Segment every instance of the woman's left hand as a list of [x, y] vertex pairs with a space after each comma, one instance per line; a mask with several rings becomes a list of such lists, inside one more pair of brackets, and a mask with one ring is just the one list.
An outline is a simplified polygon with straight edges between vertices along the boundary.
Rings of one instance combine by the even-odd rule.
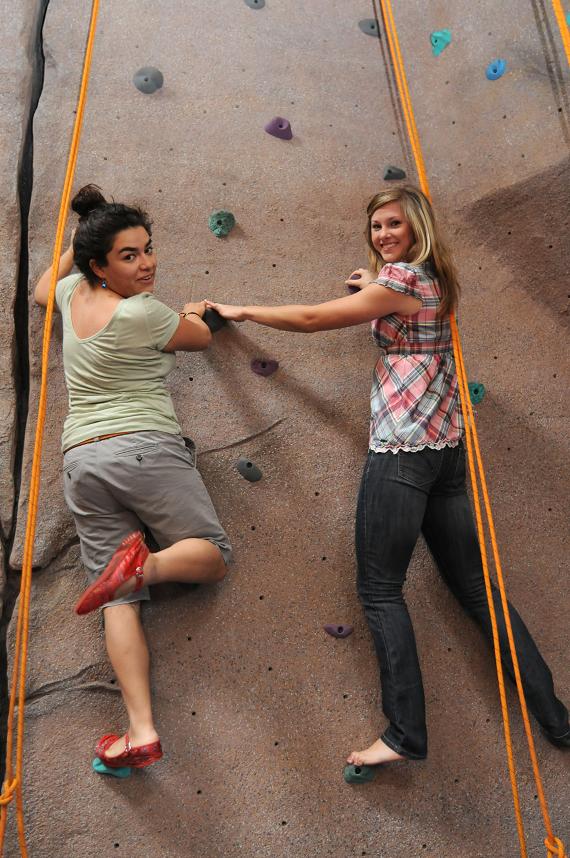
[[233, 321], [245, 321], [245, 308], [242, 306], [220, 304], [206, 299], [206, 305], [207, 307], [216, 311], [225, 319]]
[[352, 272], [348, 280], [345, 281], [345, 285], [347, 285], [362, 289], [368, 286], [376, 279], [377, 275], [364, 268], [359, 268]]

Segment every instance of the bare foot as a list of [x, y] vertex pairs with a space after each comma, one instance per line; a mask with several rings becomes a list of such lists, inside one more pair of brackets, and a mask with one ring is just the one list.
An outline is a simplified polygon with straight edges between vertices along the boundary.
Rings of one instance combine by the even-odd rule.
[[[158, 741], [159, 737], [155, 730], [147, 730], [139, 733], [129, 732], [129, 739], [132, 747], [135, 748], [140, 746]], [[126, 737], [123, 736], [110, 746], [105, 753], [106, 756], [111, 757], [116, 757], [125, 751], [126, 747]]]
[[347, 763], [360, 766], [367, 765], [376, 765], [388, 762], [406, 759], [394, 751], [384, 743], [382, 739], [378, 739], [369, 747], [362, 751], [353, 751], [347, 759]]

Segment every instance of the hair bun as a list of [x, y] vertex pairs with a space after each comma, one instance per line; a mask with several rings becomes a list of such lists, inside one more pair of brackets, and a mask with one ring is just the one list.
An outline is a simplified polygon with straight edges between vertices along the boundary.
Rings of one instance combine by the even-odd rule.
[[79, 190], [72, 200], [71, 205], [72, 210], [78, 214], [82, 218], [87, 217], [91, 211], [106, 205], [106, 201], [99, 187], [93, 184], [88, 184]]

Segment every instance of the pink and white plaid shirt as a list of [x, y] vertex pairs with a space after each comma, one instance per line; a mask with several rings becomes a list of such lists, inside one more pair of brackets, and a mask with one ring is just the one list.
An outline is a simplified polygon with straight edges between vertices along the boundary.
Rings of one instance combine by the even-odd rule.
[[430, 264], [415, 265], [399, 262], [384, 265], [375, 283], [422, 300], [422, 307], [416, 314], [409, 316], [394, 314], [375, 320], [372, 324], [372, 334], [382, 353], [375, 367], [371, 397], [370, 451], [378, 452], [418, 451], [427, 447], [435, 449], [457, 445], [463, 434], [463, 422], [458, 396], [458, 387], [453, 354], [449, 317], [436, 317], [441, 295]]

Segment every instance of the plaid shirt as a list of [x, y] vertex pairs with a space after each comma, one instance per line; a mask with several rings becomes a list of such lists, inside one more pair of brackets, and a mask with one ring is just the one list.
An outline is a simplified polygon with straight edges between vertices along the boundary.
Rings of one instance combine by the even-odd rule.
[[372, 324], [372, 334], [382, 353], [375, 367], [371, 395], [370, 451], [379, 452], [417, 451], [427, 447], [438, 449], [448, 446], [456, 446], [463, 434], [463, 421], [459, 404], [457, 379], [453, 354], [449, 317], [436, 317], [440, 299], [439, 287], [429, 264], [413, 265], [400, 262], [384, 265], [374, 282], [399, 292], [421, 299], [423, 307], [412, 316], [394, 314], [375, 320]]

